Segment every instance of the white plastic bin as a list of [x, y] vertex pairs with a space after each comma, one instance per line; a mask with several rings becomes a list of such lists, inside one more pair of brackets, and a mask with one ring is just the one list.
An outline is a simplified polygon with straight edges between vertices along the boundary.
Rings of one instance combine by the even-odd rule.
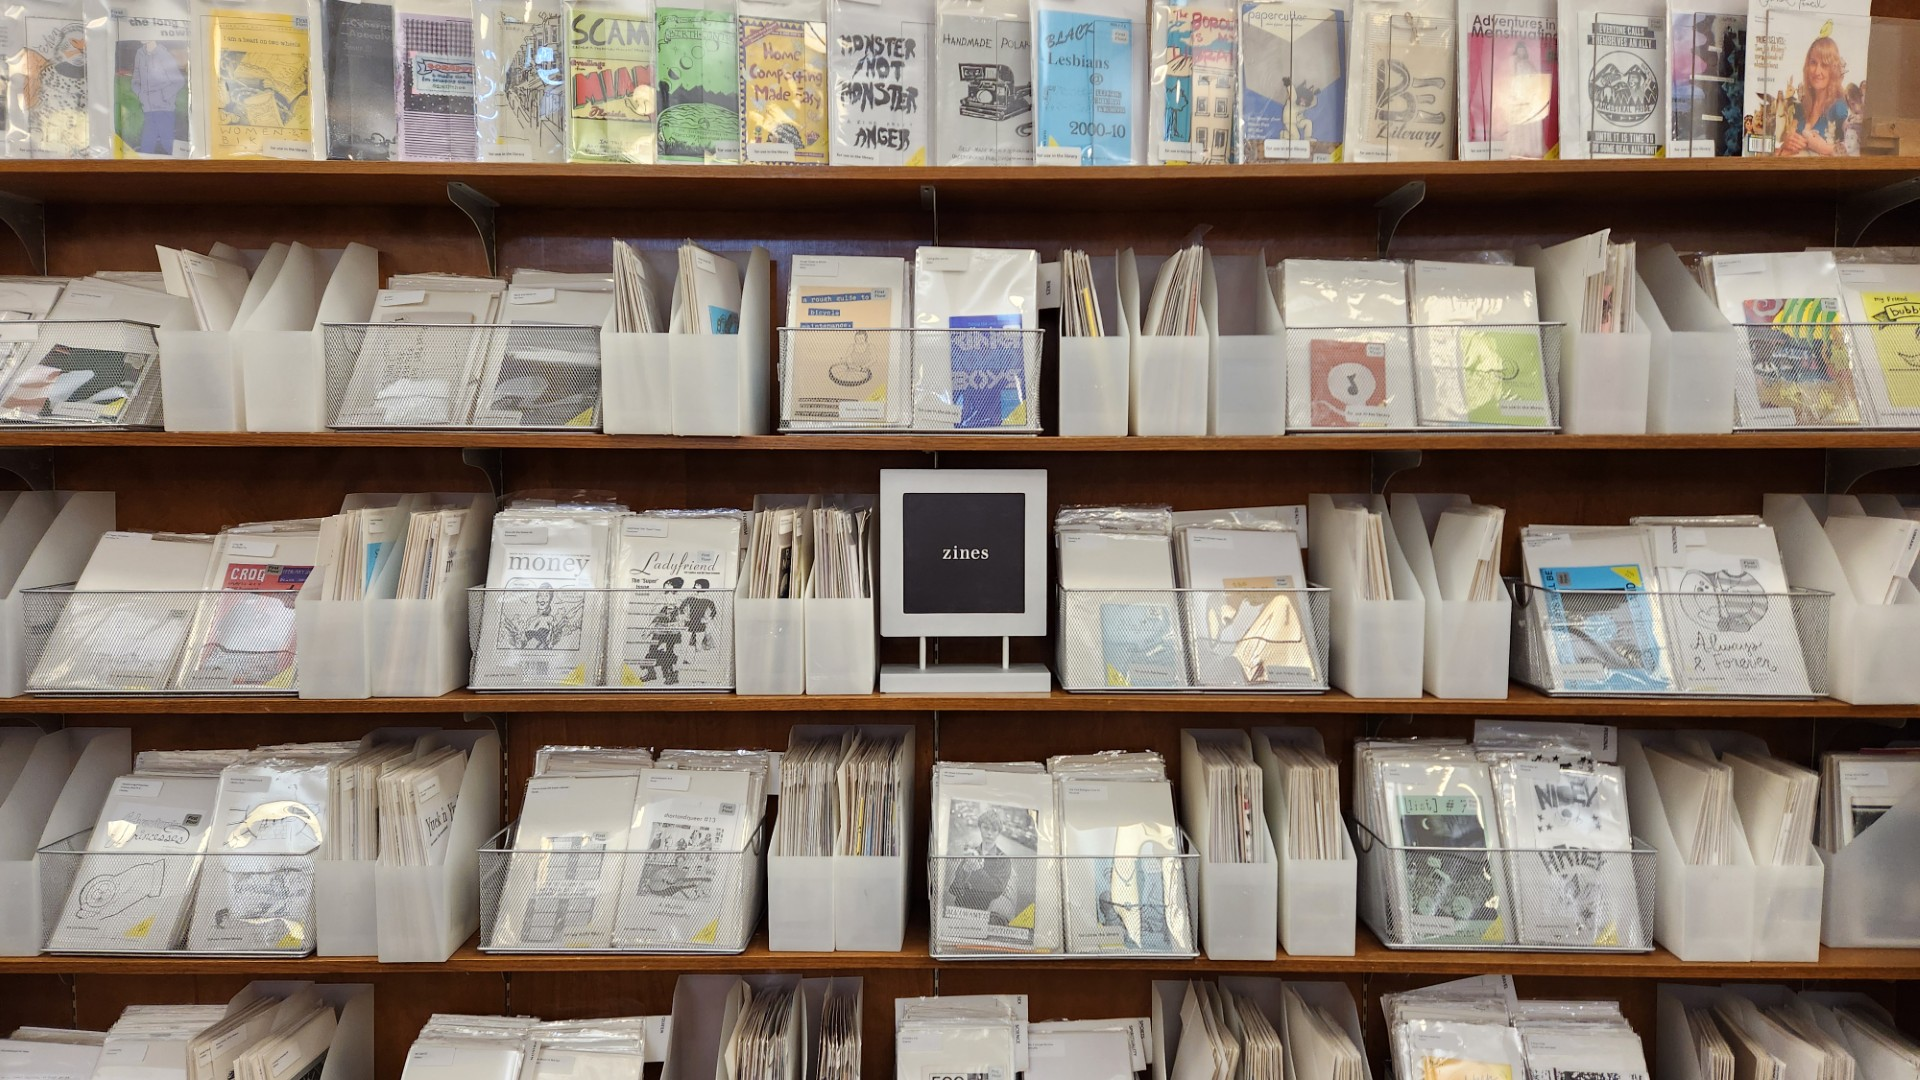
[[1508, 666], [1511, 637], [1512, 601], [1503, 584], [1492, 601], [1443, 600], [1431, 544], [1431, 530], [1446, 506], [1465, 501], [1464, 496], [1394, 494], [1390, 499], [1391, 527], [1405, 561], [1420, 587], [1424, 603], [1423, 686], [1437, 698], [1504, 699], [1508, 692]]
[[1637, 252], [1636, 265], [1639, 278], [1638, 309], [1647, 323], [1651, 337], [1648, 430], [1655, 433], [1731, 433], [1734, 422], [1734, 369], [1740, 355], [1740, 342], [1731, 326], [1668, 244], [1642, 245]]
[[[794, 856], [782, 851], [782, 835], [776, 828], [767, 859], [767, 904], [769, 948], [775, 951], [854, 951], [897, 952], [903, 947], [907, 912], [907, 837], [901, 836], [901, 852], [891, 856]], [[842, 733], [852, 730], [905, 735], [895, 780], [903, 806], [911, 807], [916, 757], [913, 731], [911, 727], [862, 725], [858, 729], [829, 725], [802, 725], [792, 730], [795, 737]]]
[[76, 581], [102, 535], [116, 526], [115, 493], [31, 491], [18, 493], [0, 521], [0, 697], [15, 697], [24, 694], [29, 674], [27, 659], [29, 636], [23, 591]]
[[326, 403], [323, 335], [318, 329], [282, 331], [235, 331], [233, 347], [240, 363], [247, 429], [253, 431], [324, 432]]
[[1285, 743], [1324, 752], [1322, 735], [1313, 728], [1258, 728], [1251, 733], [1254, 754], [1263, 771], [1264, 810], [1278, 865], [1278, 927], [1281, 946], [1289, 955], [1354, 956], [1357, 920], [1358, 864], [1347, 830], [1339, 828], [1340, 858], [1317, 860], [1293, 857], [1286, 839], [1290, 832], [1287, 822], [1287, 797], [1273, 745]]
[[602, 385], [603, 431], [608, 434], [641, 435], [672, 434], [673, 420], [669, 335], [622, 332], [602, 333]]
[[1360, 698], [1417, 698], [1422, 695], [1425, 658], [1424, 636], [1426, 613], [1424, 595], [1403, 554], [1392, 526], [1385, 498], [1378, 496], [1362, 497], [1383, 519], [1384, 542], [1395, 599], [1370, 600], [1361, 595], [1360, 570], [1351, 563], [1356, 546], [1336, 534], [1344, 527], [1334, 509], [1337, 500], [1354, 496], [1309, 495], [1308, 578], [1330, 590], [1332, 618], [1331, 680], [1334, 686]]
[[1920, 947], [1920, 863], [1916, 863], [1915, 852], [1920, 850], [1920, 794], [1910, 793], [1837, 852], [1819, 852], [1825, 868], [1825, 908], [1821, 937], [1826, 945], [1836, 947]]
[[736, 693], [743, 695], [797, 695], [805, 692], [806, 663], [804, 599], [750, 599], [736, 595], [734, 623], [735, 642], [734, 646]]
[[1208, 433], [1216, 436], [1283, 434], [1286, 420], [1285, 338], [1279, 309], [1262, 252], [1253, 256], [1215, 256], [1208, 250], [1203, 263], [1202, 314], [1211, 335], [1211, 367]]
[[804, 601], [805, 659], [805, 693], [812, 695], [861, 695], [873, 693], [877, 674], [875, 602], [873, 598], [810, 598]]
[[234, 335], [226, 331], [177, 330], [159, 329], [154, 332], [160, 355], [164, 430], [183, 432], [229, 432], [245, 430], [242, 370]]
[[131, 734], [127, 729], [69, 728], [45, 734], [33, 748], [24, 769], [0, 805], [0, 956], [29, 956], [39, 954], [44, 943], [37, 850], [92, 826], [115, 779], [131, 771]]
[[1211, 337], [1205, 326], [1193, 337], [1148, 336], [1142, 324], [1143, 315], [1142, 280], [1150, 283], [1164, 257], [1136, 260], [1130, 249], [1120, 254], [1120, 284], [1121, 300], [1130, 341], [1130, 430], [1133, 435], [1159, 436], [1206, 435], [1208, 419]]
[[1920, 704], [1920, 664], [1914, 664], [1912, 643], [1920, 638], [1920, 590], [1903, 585], [1899, 602], [1891, 604], [1864, 604], [1857, 599], [1822, 524], [1828, 513], [1865, 513], [1851, 496], [1769, 495], [1764, 499], [1764, 520], [1775, 529], [1790, 586], [1831, 592], [1829, 627], [1827, 637], [1827, 671], [1830, 696], [1854, 704]]
[[1123, 332], [1107, 337], [1063, 337], [1059, 339], [1060, 368], [1058, 402], [1058, 429], [1062, 437], [1099, 436], [1127, 436], [1130, 412], [1130, 340]]
[[1225, 740], [1239, 743], [1251, 753], [1254, 745], [1246, 732], [1226, 729], [1194, 729], [1181, 731], [1180, 792], [1183, 813], [1198, 859], [1200, 937], [1206, 955], [1212, 960], [1274, 960], [1277, 955], [1279, 874], [1271, 837], [1267, 839], [1260, 861], [1239, 864], [1214, 860], [1219, 847], [1209, 833], [1210, 819], [1204, 801], [1206, 788], [1203, 765], [1198, 748], [1202, 740]]

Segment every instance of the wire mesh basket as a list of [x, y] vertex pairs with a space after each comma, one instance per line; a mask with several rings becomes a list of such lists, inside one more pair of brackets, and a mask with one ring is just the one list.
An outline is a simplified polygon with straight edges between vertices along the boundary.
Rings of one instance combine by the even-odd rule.
[[478, 587], [468, 590], [472, 666], [469, 686], [475, 690], [516, 691], [552, 690], [714, 691], [734, 688], [734, 595], [731, 591], [699, 589], [643, 590], [497, 589]]
[[329, 324], [323, 327], [328, 427], [340, 429], [431, 429], [454, 428], [589, 432], [598, 431], [601, 389], [599, 328], [575, 325], [445, 325], [414, 323]]
[[1288, 329], [1285, 334], [1289, 430], [1385, 430], [1558, 431], [1560, 424], [1560, 377], [1563, 325], [1552, 323], [1432, 324]]
[[1209, 691], [1315, 693], [1327, 691], [1331, 620], [1330, 593], [1322, 587], [1294, 589], [1206, 590], [1057, 590], [1059, 617], [1056, 649], [1060, 684], [1068, 691]]
[[233, 590], [178, 592], [80, 591], [69, 585], [23, 590], [24, 658], [28, 692], [37, 695], [290, 695], [296, 692], [295, 592]]
[[[929, 856], [930, 953], [935, 959], [1046, 958], [1097, 955], [1118, 959], [1189, 958], [1198, 956], [1198, 857], [1183, 832], [1179, 853], [1165, 856], [1044, 856], [1028, 854], [954, 854]], [[955, 827], [973, 831], [977, 824], [956, 818]]]
[[1653, 948], [1654, 904], [1657, 852], [1636, 838], [1628, 850], [1598, 851], [1569, 848], [1500, 848], [1470, 845], [1440, 847], [1395, 845], [1356, 821], [1352, 826], [1359, 860], [1362, 916], [1387, 947], [1400, 949], [1613, 952], [1647, 952]]
[[163, 425], [162, 374], [155, 326], [129, 321], [100, 320], [71, 322], [57, 321], [0, 322], [0, 424], [156, 429]]
[[516, 848], [518, 822], [502, 830], [479, 852], [481, 951], [504, 953], [742, 953], [757, 929], [764, 885], [765, 821], [739, 850], [664, 848], [653, 850], [607, 850], [605, 835], [577, 836], [542, 849]]
[[1044, 331], [990, 327], [948, 330], [791, 328], [780, 329], [780, 430], [784, 432], [950, 430], [981, 434], [1036, 434], [1041, 431], [1039, 388]]
[[1841, 323], [1834, 299], [1747, 300], [1744, 306], [1749, 322], [1733, 324], [1737, 429], [1846, 429], [1867, 426], [1920, 427], [1920, 342], [1913, 323]]
[[[314, 846], [294, 853], [252, 853], [241, 850], [193, 851], [88, 851], [92, 829], [39, 849], [42, 933], [48, 953], [241, 957], [280, 957], [306, 955], [314, 951]], [[191, 826], [171, 823], [138, 825], [144, 840], [190, 843]]]
[[1546, 589], [1508, 578], [1513, 604], [1511, 663], [1514, 679], [1551, 695], [1813, 698], [1828, 693], [1828, 641], [1831, 594], [1803, 588], [1779, 594], [1759, 590], [1748, 575], [1689, 573], [1685, 591]]

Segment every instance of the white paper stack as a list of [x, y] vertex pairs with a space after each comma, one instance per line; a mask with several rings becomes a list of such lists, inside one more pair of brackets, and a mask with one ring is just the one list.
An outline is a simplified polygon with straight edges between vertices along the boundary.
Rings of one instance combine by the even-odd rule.
[[59, 915], [48, 948], [52, 952], [165, 951], [175, 949], [184, 935], [189, 910], [215, 814], [220, 783], [215, 775], [144, 775], [138, 772], [113, 782]]
[[200, 601], [195, 592], [204, 588], [214, 553], [214, 537], [198, 534], [107, 532], [99, 540], [29, 679], [29, 688], [42, 691], [120, 690], [153, 692], [169, 688], [177, 674], [180, 655]]
[[528, 782], [490, 943], [495, 949], [599, 949], [610, 945], [625, 865], [622, 856], [607, 853], [630, 851], [638, 776], [629, 775], [536, 777]]
[[670, 332], [702, 335], [733, 335], [739, 333], [742, 286], [739, 265], [698, 245], [689, 240], [679, 248], [678, 269], [670, 316]]
[[1067, 951], [1088, 953], [1135, 952], [1182, 954], [1195, 952], [1190, 892], [1193, 888], [1179, 859], [1183, 847], [1174, 813], [1172, 789], [1158, 755], [1099, 756], [1055, 759], [1050, 762], [1058, 808]]
[[1729, 767], [1732, 792], [1755, 864], [1771, 866], [1807, 866], [1814, 857], [1811, 842], [1814, 836], [1820, 783], [1818, 775], [1813, 770], [1763, 754], [1728, 751], [1721, 759]]
[[1325, 683], [1314, 641], [1316, 633], [1299, 533], [1287, 527], [1229, 528], [1184, 523], [1177, 527], [1175, 552], [1182, 586], [1188, 590], [1185, 615], [1192, 644], [1196, 686], [1221, 687], [1268, 684], [1312, 689]]
[[612, 945], [621, 948], [670, 948], [743, 942], [758, 914], [747, 912], [747, 879], [756, 872], [749, 842], [759, 825], [763, 788], [749, 772], [702, 769], [655, 769], [640, 771], [632, 830], [613, 928]]
[[1647, 743], [1645, 747], [1647, 761], [1683, 859], [1688, 865], [1703, 866], [1728, 865], [1734, 862], [1733, 820], [1736, 809], [1733, 794], [1734, 779], [1732, 767], [1720, 761], [1673, 744]]
[[1030, 1068], [1027, 1038], [1027, 997], [1022, 995], [959, 995], [895, 1000], [896, 1074], [903, 1077], [998, 1076], [1010, 1078]]
[[1063, 507], [1056, 519], [1064, 662], [1063, 684], [1073, 687], [1143, 688], [1188, 686], [1191, 680], [1176, 594], [1170, 511], [1153, 507]]

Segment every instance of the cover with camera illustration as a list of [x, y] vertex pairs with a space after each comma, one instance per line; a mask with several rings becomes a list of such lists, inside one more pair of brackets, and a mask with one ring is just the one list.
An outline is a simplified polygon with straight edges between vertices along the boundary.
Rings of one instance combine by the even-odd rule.
[[937, 26], [936, 65], [941, 93], [936, 103], [935, 152], [937, 164], [1008, 166], [1034, 163], [1034, 127], [1031, 26], [1025, 17], [942, 13]]

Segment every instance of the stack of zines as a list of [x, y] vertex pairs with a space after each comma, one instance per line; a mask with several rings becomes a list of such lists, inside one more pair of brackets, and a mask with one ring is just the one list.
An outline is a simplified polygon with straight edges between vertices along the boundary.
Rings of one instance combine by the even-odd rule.
[[351, 601], [365, 599], [434, 599], [446, 594], [473, 571], [470, 561], [479, 549], [479, 537], [468, 534], [482, 525], [471, 501], [423, 494], [350, 496], [340, 513], [320, 520], [315, 560], [327, 601]]
[[1025, 1040], [1028, 1018], [1027, 997], [1023, 994], [956, 995], [895, 1000], [896, 1075], [906, 1077], [1012, 1077], [1029, 1069], [1029, 1047]]
[[1920, 746], [1853, 752], [1830, 752], [1822, 757], [1822, 787], [1825, 796], [1819, 821], [1821, 848], [1834, 853], [1846, 847], [1896, 806], [1911, 802], [1920, 791]]
[[1622, 1016], [1617, 1001], [1518, 1001], [1509, 976], [1480, 976], [1381, 997], [1396, 1076], [1501, 1075], [1544, 1077], [1609, 1076], [1627, 1080], [1647, 1080], [1649, 1073], [1641, 1040]]
[[904, 733], [886, 732], [872, 733], [859, 729], [795, 735], [780, 762], [780, 809], [774, 853], [792, 856], [892, 856], [900, 854], [910, 810], [896, 784], [907, 743]]
[[106, 1033], [23, 1027], [0, 1045], [8, 1074], [45, 1080], [146, 1080], [169, 1077], [194, 1080], [206, 1077], [270, 1080], [316, 1075], [334, 1040], [339, 1018], [312, 983], [250, 984], [227, 1005], [129, 1005]]
[[1920, 1075], [1920, 1045], [1896, 1029], [1884, 1008], [1864, 994], [1827, 992], [1796, 993], [1784, 987], [1755, 985], [1733, 986], [1662, 986], [1660, 993], [1663, 1020], [1676, 1007], [1685, 1020], [1685, 1031], [1676, 1035], [1702, 1080], [1729, 1080], [1751, 1076], [1771, 1080], [1802, 1076], [1892, 1080]]
[[1266, 732], [1255, 732], [1253, 738], [1265, 785], [1278, 791], [1285, 814], [1285, 835], [1274, 837], [1277, 857], [1313, 861], [1337, 860], [1342, 857], [1344, 825], [1340, 813], [1339, 766], [1317, 746], [1289, 741]]
[[[1196, 1080], [1281, 1080], [1285, 1072], [1283, 1046], [1275, 1024], [1252, 997], [1235, 994], [1227, 988], [1199, 980], [1189, 982], [1181, 1008], [1179, 1045], [1173, 1056], [1181, 1071], [1178, 1075]], [[1336, 1069], [1327, 1080], [1358, 1080], [1358, 1073]], [[1351, 1041], [1335, 1026], [1338, 1038], [1333, 1045], [1352, 1051]], [[1343, 1053], [1335, 1059], [1341, 1063], [1357, 1063], [1358, 1057]]]
[[434, 1014], [420, 1032], [408, 1054], [401, 1080], [542, 1080], [566, 1077], [592, 1077], [598, 1080], [641, 1080], [646, 1064], [664, 1060], [669, 1030], [666, 1017], [637, 1016], [587, 1020], [541, 1022], [530, 1018]]

